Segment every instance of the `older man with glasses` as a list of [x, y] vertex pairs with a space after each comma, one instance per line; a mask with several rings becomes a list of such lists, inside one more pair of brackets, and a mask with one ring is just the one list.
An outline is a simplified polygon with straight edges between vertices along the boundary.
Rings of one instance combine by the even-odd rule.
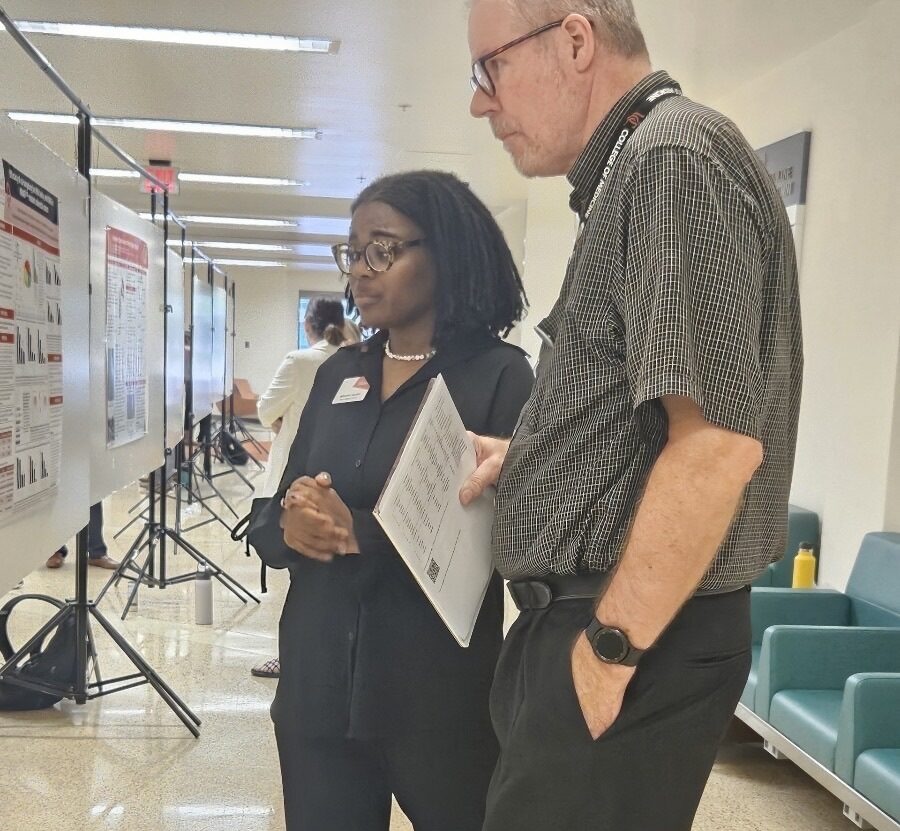
[[597, 831], [684, 831], [690, 827], [719, 744], [746, 681], [750, 662], [749, 583], [783, 552], [800, 395], [802, 352], [795, 255], [786, 211], [763, 165], [735, 126], [723, 116], [688, 99], [668, 73], [654, 72], [630, 0], [473, 0], [469, 22], [474, 116], [485, 118], [525, 176], [567, 176], [581, 226], [558, 301], [538, 329], [544, 343], [535, 387], [511, 443], [478, 436], [479, 468], [460, 494], [464, 503], [496, 482], [495, 558], [521, 613], [506, 639], [492, 690], [492, 714], [502, 749], [489, 794], [485, 831]]

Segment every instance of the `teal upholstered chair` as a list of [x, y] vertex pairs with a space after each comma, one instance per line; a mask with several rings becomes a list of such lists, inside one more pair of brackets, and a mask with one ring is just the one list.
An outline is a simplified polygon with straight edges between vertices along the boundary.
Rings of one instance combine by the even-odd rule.
[[[882, 627], [900, 627], [900, 533], [877, 532], [868, 534], [863, 539], [845, 594], [827, 589], [798, 590], [777, 588], [754, 588], [751, 598], [752, 636], [752, 663], [750, 675], [740, 702], [761, 715], [757, 691], [764, 635], [770, 627], [780, 625], [828, 627], [855, 626]], [[848, 675], [866, 668], [862, 667], [855, 670], [851, 667]], [[763, 710], [767, 712], [769, 701], [764, 701]]]
[[794, 558], [801, 544], [805, 542], [812, 544], [817, 555], [820, 547], [820, 527], [819, 518], [816, 513], [794, 505], [788, 505], [788, 534], [784, 557], [776, 563], [772, 563], [754, 582], [752, 586], [789, 588], [792, 584]]
[[882, 673], [861, 673], [851, 676], [846, 682], [841, 709], [835, 758], [835, 773], [895, 820], [900, 822], [900, 674]]
[[857, 673], [876, 672], [900, 673], [900, 628], [784, 626], [773, 626], [766, 631], [761, 649], [756, 696], [756, 712], [774, 728], [829, 770], [834, 771], [838, 734], [845, 687], [849, 678]]

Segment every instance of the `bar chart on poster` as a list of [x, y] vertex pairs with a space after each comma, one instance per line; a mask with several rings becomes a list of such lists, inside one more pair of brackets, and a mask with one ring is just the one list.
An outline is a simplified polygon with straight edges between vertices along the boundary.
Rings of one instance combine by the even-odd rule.
[[0, 375], [0, 522], [13, 511], [43, 502], [57, 486], [62, 433], [62, 321], [59, 210], [58, 196], [3, 159], [0, 192], [0, 341], [2, 352]]
[[88, 257], [87, 182], [31, 136], [3, 120], [0, 124], [0, 371], [0, 583], [1, 594], [87, 523], [90, 448], [84, 437], [89, 418], [88, 326], [75, 323], [88, 320]]

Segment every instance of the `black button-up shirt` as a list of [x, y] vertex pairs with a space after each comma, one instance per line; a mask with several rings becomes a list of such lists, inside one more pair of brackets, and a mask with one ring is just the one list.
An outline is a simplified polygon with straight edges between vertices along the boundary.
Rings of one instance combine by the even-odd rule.
[[[552, 346], [542, 350], [536, 386], [510, 448], [498, 491], [493, 551], [504, 577], [608, 571], [618, 562], [646, 479], [665, 442], [668, 422], [659, 398], [670, 395], [693, 398], [709, 422], [760, 440], [766, 457], [748, 487], [740, 510], [700, 589], [718, 592], [748, 584], [784, 551], [788, 494], [793, 466], [802, 372], [801, 328], [793, 241], [784, 206], [765, 168], [733, 123], [720, 114], [680, 96], [660, 101], [626, 143], [575, 244], [559, 299], [541, 328]], [[654, 88], [675, 83], [664, 72], [645, 77], [603, 120], [570, 173], [572, 208], [584, 219], [623, 121]]]
[[[391, 735], [401, 731], [454, 730], [487, 716], [488, 693], [502, 637], [502, 584], [497, 577], [487, 595], [470, 646], [464, 650], [454, 640], [371, 514], [432, 378], [442, 373], [466, 428], [481, 434], [510, 435], [534, 381], [526, 356], [519, 349], [489, 337], [472, 337], [443, 349], [387, 401], [380, 402], [384, 337], [381, 333], [365, 343], [340, 350], [319, 368], [278, 493], [271, 500], [257, 500], [249, 539], [266, 564], [291, 570], [291, 583], [280, 625], [281, 676], [272, 712], [277, 723], [308, 735], [364, 737]], [[324, 564], [305, 558], [285, 545], [279, 524], [281, 496], [295, 478], [329, 471], [335, 489], [351, 510], [361, 553]], [[363, 402], [331, 404], [345, 378], [366, 377], [371, 389]]]

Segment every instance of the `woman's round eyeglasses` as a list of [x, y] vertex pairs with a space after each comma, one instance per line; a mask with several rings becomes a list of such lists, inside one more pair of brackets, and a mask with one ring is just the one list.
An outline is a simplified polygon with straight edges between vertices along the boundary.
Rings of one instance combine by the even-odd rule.
[[361, 249], [354, 248], [348, 243], [339, 243], [331, 247], [335, 262], [343, 275], [349, 277], [353, 265], [362, 259], [370, 270], [379, 274], [388, 271], [395, 262], [397, 253], [406, 248], [420, 245], [425, 242], [425, 238], [405, 241], [371, 241]]

